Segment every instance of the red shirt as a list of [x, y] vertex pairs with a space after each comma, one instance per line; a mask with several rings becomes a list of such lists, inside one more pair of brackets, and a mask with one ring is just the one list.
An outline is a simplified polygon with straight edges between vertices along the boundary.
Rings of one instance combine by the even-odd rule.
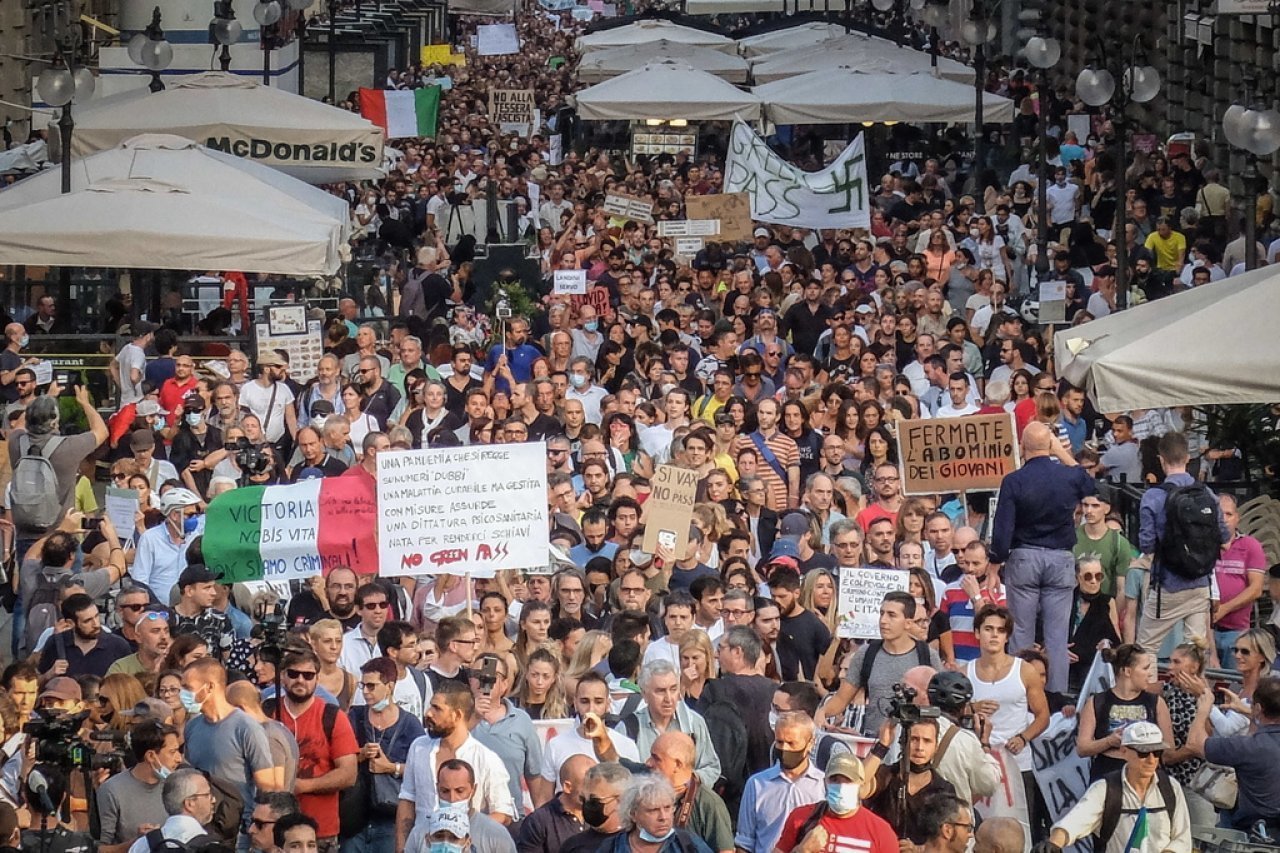
[[[282, 722], [294, 734], [299, 750], [297, 779], [312, 779], [320, 777], [334, 769], [337, 759], [358, 753], [358, 745], [346, 713], [338, 711], [333, 727], [331, 740], [324, 731], [323, 720], [325, 703], [316, 697], [309, 708], [296, 719], [285, 705]], [[335, 836], [339, 833], [338, 801], [340, 793], [332, 791], [325, 793], [298, 795], [301, 811], [318, 821], [320, 838]]]
[[[819, 821], [819, 826], [828, 833], [827, 842], [820, 853], [899, 853], [898, 838], [889, 824], [883, 819], [862, 806], [850, 815], [842, 817], [828, 811]], [[775, 848], [786, 851], [794, 849], [802, 840], [797, 837], [800, 828], [816, 808], [814, 804], [797, 807], [792, 811], [785, 821], [783, 829]]]
[[169, 426], [177, 426], [183, 416], [183, 403], [188, 393], [196, 389], [198, 381], [194, 373], [185, 383], [181, 383], [175, 378], [168, 378], [162, 385], [159, 391], [158, 400], [160, 407], [170, 413], [167, 417]]
[[896, 526], [898, 514], [884, 507], [877, 503], [872, 503], [858, 513], [855, 519], [865, 534], [869, 529], [870, 525], [874, 522], [882, 518], [889, 518]]

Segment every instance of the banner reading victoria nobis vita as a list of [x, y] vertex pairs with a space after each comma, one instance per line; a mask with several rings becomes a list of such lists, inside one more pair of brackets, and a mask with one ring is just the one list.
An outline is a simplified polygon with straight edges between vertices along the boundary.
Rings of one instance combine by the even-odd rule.
[[904, 494], [926, 494], [972, 490], [998, 489], [1002, 478], [1020, 466], [1019, 448], [1012, 414], [993, 414], [939, 419], [898, 421], [897, 426], [897, 441]]
[[523, 569], [546, 566], [549, 543], [546, 486], [546, 444], [535, 443], [433, 449], [379, 454], [377, 484], [379, 516], [378, 533], [380, 575], [387, 576], [449, 573], [491, 578], [499, 569]]

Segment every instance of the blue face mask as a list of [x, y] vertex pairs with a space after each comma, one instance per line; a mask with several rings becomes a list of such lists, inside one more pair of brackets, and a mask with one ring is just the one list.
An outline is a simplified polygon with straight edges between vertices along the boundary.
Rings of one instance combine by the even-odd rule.
[[593, 333], [597, 330], [598, 326], [598, 321], [593, 320], [583, 322], [583, 330], [589, 333]]
[[194, 427], [199, 425], [202, 417], [201, 413], [197, 412], [189, 412], [185, 417], [187, 424]]
[[28, 346], [30, 342], [30, 339], [28, 335], [24, 335], [19, 342], [22, 349]]
[[371, 707], [372, 711], [381, 712], [387, 709], [390, 704], [390, 698], [388, 697], [374, 703]]
[[171, 774], [173, 772], [162, 764], [157, 764], [152, 768], [158, 779], [163, 780], [167, 779]]
[[826, 785], [826, 801], [829, 808], [837, 814], [847, 814], [856, 810], [860, 804], [860, 785], [851, 783], [832, 783]]
[[430, 846], [430, 853], [463, 853], [464, 849], [462, 845], [451, 842], [443, 841], [433, 841]]
[[674, 827], [670, 828], [663, 836], [656, 836], [646, 830], [641, 826], [639, 834], [642, 841], [649, 843], [659, 843], [664, 841], [674, 833]]
[[180, 691], [180, 702], [185, 709], [190, 713], [200, 713], [202, 709], [202, 703], [197, 701], [195, 692], [183, 688]]
[[183, 531], [185, 535], [191, 535], [198, 529], [200, 522], [200, 518], [198, 515], [184, 516], [183, 527]]

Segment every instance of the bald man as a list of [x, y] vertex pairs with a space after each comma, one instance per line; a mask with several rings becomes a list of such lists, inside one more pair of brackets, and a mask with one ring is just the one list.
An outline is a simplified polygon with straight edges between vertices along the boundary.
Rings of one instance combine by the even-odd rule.
[[571, 756], [563, 762], [559, 770], [560, 793], [531, 813], [521, 823], [515, 846], [520, 853], [555, 853], [561, 849], [565, 841], [582, 831], [584, 824], [582, 813], [583, 803], [583, 791], [586, 773], [598, 763], [591, 757], [579, 754]]
[[291, 790], [295, 781], [299, 757], [298, 746], [293, 734], [282, 722], [266, 715], [261, 704], [261, 691], [248, 680], [239, 680], [227, 687], [227, 701], [244, 712], [263, 727], [271, 749], [272, 759], [272, 771], [280, 790]]
[[646, 763], [650, 769], [665, 776], [677, 791], [675, 822], [676, 828], [684, 828], [706, 841], [709, 846], [718, 853], [731, 853], [734, 849], [734, 837], [728, 811], [722, 799], [710, 788], [700, 783], [694, 773], [697, 746], [687, 733], [669, 730], [653, 741]]
[[974, 849], [975, 853], [1021, 853], [1025, 848], [1025, 834], [1022, 826], [1016, 819], [1005, 817], [996, 817], [985, 820], [976, 832]]
[[1075, 462], [1049, 426], [1034, 421], [1025, 428], [1022, 438], [1023, 467], [1005, 476], [1001, 484], [993, 528], [990, 556], [993, 568], [1003, 564], [1002, 577], [1014, 623], [1009, 652], [1016, 652], [1033, 646], [1038, 613], [1043, 620], [1044, 646], [1049, 659], [1047, 690], [1054, 692], [1066, 691], [1069, 665], [1067, 643], [1072, 597], [1075, 581], [1073, 549], [1075, 542], [1074, 513], [1082, 498], [1096, 494], [1095, 481]]

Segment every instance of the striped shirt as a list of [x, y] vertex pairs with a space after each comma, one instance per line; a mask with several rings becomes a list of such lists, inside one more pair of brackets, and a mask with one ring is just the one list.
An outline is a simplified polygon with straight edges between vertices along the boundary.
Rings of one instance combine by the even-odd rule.
[[790, 506], [788, 480], [791, 471], [795, 469], [798, 482], [799, 454], [795, 441], [778, 430], [766, 438], [758, 431], [748, 435], [740, 435], [735, 438], [732, 447], [732, 453], [735, 461], [744, 448], [759, 449], [752, 437], [759, 436], [775, 458], [777, 465], [786, 476], [780, 476], [776, 467], [767, 460], [761, 452], [757, 473], [767, 488], [766, 507], [779, 513]]
[[[962, 582], [958, 581], [946, 587], [939, 609], [946, 613], [949, 622], [955, 659], [959, 661], [969, 661], [979, 658], [980, 649], [974, 629], [974, 621], [975, 611], [967, 593], [962, 587]], [[979, 596], [985, 604], [1004, 606], [1006, 601], [1004, 585], [1000, 584], [995, 590], [984, 588], [980, 590]]]

